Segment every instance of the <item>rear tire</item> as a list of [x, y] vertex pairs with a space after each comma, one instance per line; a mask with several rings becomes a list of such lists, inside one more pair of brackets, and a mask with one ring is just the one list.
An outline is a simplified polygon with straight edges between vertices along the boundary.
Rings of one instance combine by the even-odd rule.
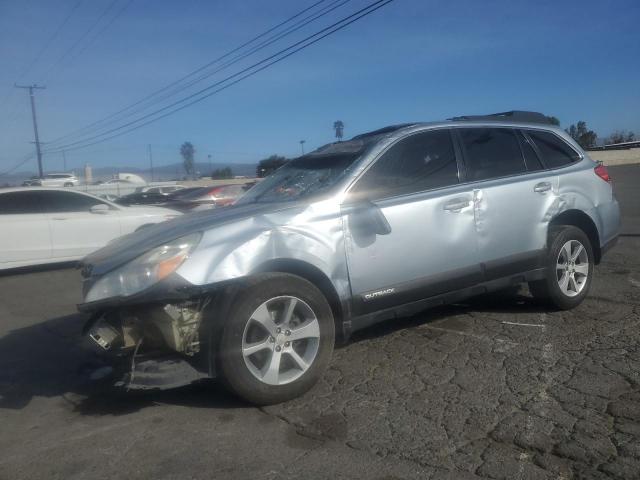
[[549, 246], [545, 265], [547, 272], [545, 279], [528, 283], [530, 291], [534, 297], [562, 310], [572, 309], [579, 305], [587, 295], [592, 281], [594, 264], [594, 258], [592, 246], [586, 234], [578, 228], [573, 226], [560, 226], [551, 231], [549, 237]]
[[225, 320], [220, 337], [217, 355], [217, 363], [223, 382], [235, 394], [253, 404], [264, 405], [279, 403], [298, 397], [307, 391], [318, 381], [330, 362], [335, 340], [335, 326], [331, 309], [324, 295], [312, 284], [303, 278], [288, 274], [273, 273], [259, 275], [248, 280], [234, 296], [222, 316]]

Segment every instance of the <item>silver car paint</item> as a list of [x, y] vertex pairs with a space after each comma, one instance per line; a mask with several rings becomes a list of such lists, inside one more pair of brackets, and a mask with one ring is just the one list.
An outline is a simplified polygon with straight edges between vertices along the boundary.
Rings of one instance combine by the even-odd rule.
[[[201, 242], [176, 273], [193, 285], [208, 285], [249, 275], [278, 260], [295, 260], [314, 267], [327, 277], [341, 300], [406, 281], [464, 267], [475, 269], [483, 262], [521, 252], [545, 249], [549, 222], [564, 211], [575, 209], [587, 213], [597, 227], [602, 245], [616, 235], [619, 224], [618, 207], [609, 185], [594, 174], [595, 164], [562, 130], [520, 123], [467, 121], [463, 123], [445, 122], [416, 125], [388, 134], [363, 156], [337, 187], [332, 197], [306, 204], [274, 204], [238, 205], [225, 211], [212, 211], [166, 222], [163, 226], [149, 228], [90, 256], [83, 262], [96, 265], [95, 276], [103, 273], [163, 242], [196, 231], [204, 231]], [[435, 128], [454, 128], [472, 126], [486, 126], [540, 129], [554, 132], [570, 143], [581, 155], [583, 159], [568, 167], [481, 182], [472, 182], [438, 190], [413, 194], [377, 202], [392, 228], [391, 235], [359, 238], [350, 217], [348, 191], [357, 179], [390, 145], [411, 134]], [[469, 205], [457, 211], [443, 211], [444, 203], [456, 199], [468, 199]], [[535, 185], [544, 181], [552, 183], [551, 189], [543, 194], [532, 191]]]

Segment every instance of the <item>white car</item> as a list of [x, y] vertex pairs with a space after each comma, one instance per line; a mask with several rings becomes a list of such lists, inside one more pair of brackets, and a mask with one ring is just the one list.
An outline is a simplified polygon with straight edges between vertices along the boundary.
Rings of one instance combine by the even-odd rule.
[[75, 186], [79, 185], [79, 181], [77, 177], [73, 174], [67, 173], [51, 173], [45, 175], [40, 179], [33, 182], [32, 181], [32, 185], [38, 185], [44, 187], [68, 187]]
[[129, 207], [121, 206], [89, 194], [70, 190], [39, 188], [14, 188], [0, 190], [0, 270], [9, 268], [77, 260], [107, 244], [111, 240], [139, 229], [178, 216], [181, 212], [159, 207]]

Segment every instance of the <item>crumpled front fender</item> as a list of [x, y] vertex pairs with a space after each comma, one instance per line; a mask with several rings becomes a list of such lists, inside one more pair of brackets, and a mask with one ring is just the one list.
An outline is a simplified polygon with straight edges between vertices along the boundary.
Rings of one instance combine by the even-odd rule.
[[348, 298], [350, 292], [347, 274], [342, 220], [339, 209], [333, 202], [319, 202], [302, 208], [256, 216], [206, 231], [197, 249], [191, 256], [176, 272], [189, 283], [198, 286], [211, 285], [247, 276], [260, 270], [263, 265], [279, 260], [293, 260], [311, 265], [322, 272], [330, 281], [341, 299]]

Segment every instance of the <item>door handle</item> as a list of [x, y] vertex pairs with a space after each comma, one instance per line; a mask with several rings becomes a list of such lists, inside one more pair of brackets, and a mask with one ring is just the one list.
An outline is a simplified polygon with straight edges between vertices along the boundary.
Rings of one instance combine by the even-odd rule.
[[67, 218], [65, 217], [52, 217], [52, 220], [61, 221], [67, 220]]
[[542, 182], [535, 185], [533, 190], [537, 193], [543, 193], [548, 191], [551, 190], [552, 186], [550, 182]]
[[458, 212], [464, 208], [470, 205], [470, 200], [458, 198], [450, 201], [444, 204], [443, 209], [447, 211]]

